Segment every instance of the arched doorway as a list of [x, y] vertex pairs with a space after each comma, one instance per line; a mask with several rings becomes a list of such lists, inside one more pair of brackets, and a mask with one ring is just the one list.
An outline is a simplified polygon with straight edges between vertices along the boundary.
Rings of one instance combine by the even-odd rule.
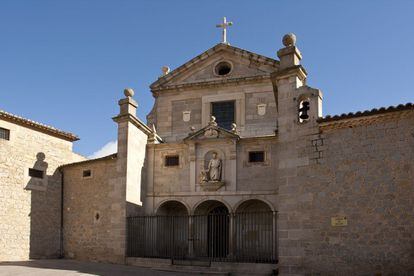
[[276, 259], [276, 242], [275, 227], [276, 219], [275, 214], [270, 206], [263, 201], [256, 199], [252, 199], [242, 202], [236, 209], [234, 221], [235, 235], [234, 239], [236, 259], [243, 259], [267, 262], [271, 262]]
[[156, 244], [157, 256], [161, 256], [169, 258], [171, 257], [176, 258], [183, 258], [188, 255], [188, 246], [189, 228], [188, 211], [186, 206], [181, 202], [174, 200], [170, 200], [163, 203], [157, 208], [156, 213], [152, 220], [152, 231], [150, 227], [148, 232], [156, 231], [156, 238], [155, 242]]
[[268, 204], [261, 200], [257, 199], [251, 199], [244, 201], [239, 205], [238, 206], [236, 210], [236, 213], [249, 213], [256, 212], [254, 213], [268, 212], [272, 212], [272, 210], [270, 206]]
[[194, 252], [199, 256], [203, 256], [215, 260], [219, 260], [227, 257], [229, 253], [229, 233], [230, 225], [229, 210], [222, 202], [214, 200], [207, 200], [198, 205], [194, 212], [193, 222], [194, 244]]
[[164, 202], [157, 208], [156, 213], [157, 215], [164, 216], [184, 216], [188, 215], [188, 211], [186, 206], [182, 203], [178, 201], [174, 200], [169, 200]]

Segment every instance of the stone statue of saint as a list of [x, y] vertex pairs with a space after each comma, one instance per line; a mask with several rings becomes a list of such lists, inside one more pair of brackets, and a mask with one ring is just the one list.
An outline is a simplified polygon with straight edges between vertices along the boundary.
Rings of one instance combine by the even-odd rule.
[[208, 172], [209, 180], [212, 181], [221, 181], [221, 174], [222, 164], [221, 160], [217, 157], [217, 153], [213, 152], [212, 157], [213, 158], [209, 161], [208, 168]]

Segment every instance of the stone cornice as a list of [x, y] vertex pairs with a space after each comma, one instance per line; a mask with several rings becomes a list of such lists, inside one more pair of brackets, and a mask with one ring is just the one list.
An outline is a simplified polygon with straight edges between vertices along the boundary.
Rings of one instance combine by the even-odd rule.
[[245, 84], [255, 82], [259, 82], [270, 81], [270, 74], [265, 74], [267, 75], [262, 75], [247, 77], [233, 78], [217, 79], [206, 81], [189, 83], [185, 83], [176, 85], [172, 85], [151, 90], [154, 96], [154, 97], [158, 97], [158, 93], [167, 91], [178, 90], [182, 91], [185, 90], [189, 90], [209, 88], [217, 86], [221, 87], [227, 85], [241, 84]]
[[135, 125], [135, 126], [149, 136], [154, 136], [155, 134], [156, 139], [160, 142], [162, 142], [162, 138], [155, 133], [154, 132], [153, 130], [140, 120], [136, 117], [130, 114], [126, 114], [124, 115], [119, 115], [115, 117], [111, 118], [116, 122], [119, 123], [123, 121], [128, 121]]
[[51, 126], [50, 126], [34, 121], [15, 115], [2, 110], [0, 110], [0, 119], [3, 119], [12, 123], [18, 124], [50, 135], [59, 138], [72, 142], [79, 140], [78, 136], [74, 134], [60, 130]]
[[186, 149], [188, 145], [188, 144], [181, 142], [183, 141], [178, 141], [176, 142], [167, 142], [155, 144], [147, 144], [147, 147], [151, 148], [160, 149], [164, 149], [162, 150], [169, 149]]
[[269, 135], [257, 136], [247, 137], [243, 137], [239, 140], [242, 142], [247, 142], [259, 140], [273, 140], [277, 139], [278, 136], [275, 134], [271, 134]]
[[302, 80], [306, 79], [307, 75], [307, 71], [305, 69], [302, 65], [294, 65], [296, 66], [289, 67], [279, 71], [277, 71], [271, 74], [271, 78], [276, 80], [282, 78], [284, 78], [288, 76], [297, 76]]
[[188, 192], [182, 192], [160, 193], [147, 193], [148, 198], [149, 197], [183, 197], [204, 196], [226, 196], [255, 195], [277, 195], [279, 191], [275, 190], [268, 190], [266, 191], [214, 191], [210, 191]]

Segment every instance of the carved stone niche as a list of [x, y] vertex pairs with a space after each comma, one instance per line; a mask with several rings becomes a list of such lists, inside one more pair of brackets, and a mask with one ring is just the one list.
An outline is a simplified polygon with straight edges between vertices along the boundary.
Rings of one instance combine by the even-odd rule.
[[199, 179], [200, 187], [205, 191], [216, 191], [225, 185], [223, 178], [223, 161], [219, 156], [218, 152], [213, 150], [206, 153], [204, 157], [204, 164], [201, 165]]

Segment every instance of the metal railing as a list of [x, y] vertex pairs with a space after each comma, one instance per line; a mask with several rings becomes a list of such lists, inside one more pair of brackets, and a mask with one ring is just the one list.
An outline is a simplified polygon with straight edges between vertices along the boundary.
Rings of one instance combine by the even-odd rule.
[[276, 253], [276, 212], [270, 212], [250, 213], [218, 214], [183, 216], [140, 216], [127, 218], [127, 257], [170, 258], [174, 260], [198, 260], [228, 262], [240, 262], [273, 263], [277, 262]]

